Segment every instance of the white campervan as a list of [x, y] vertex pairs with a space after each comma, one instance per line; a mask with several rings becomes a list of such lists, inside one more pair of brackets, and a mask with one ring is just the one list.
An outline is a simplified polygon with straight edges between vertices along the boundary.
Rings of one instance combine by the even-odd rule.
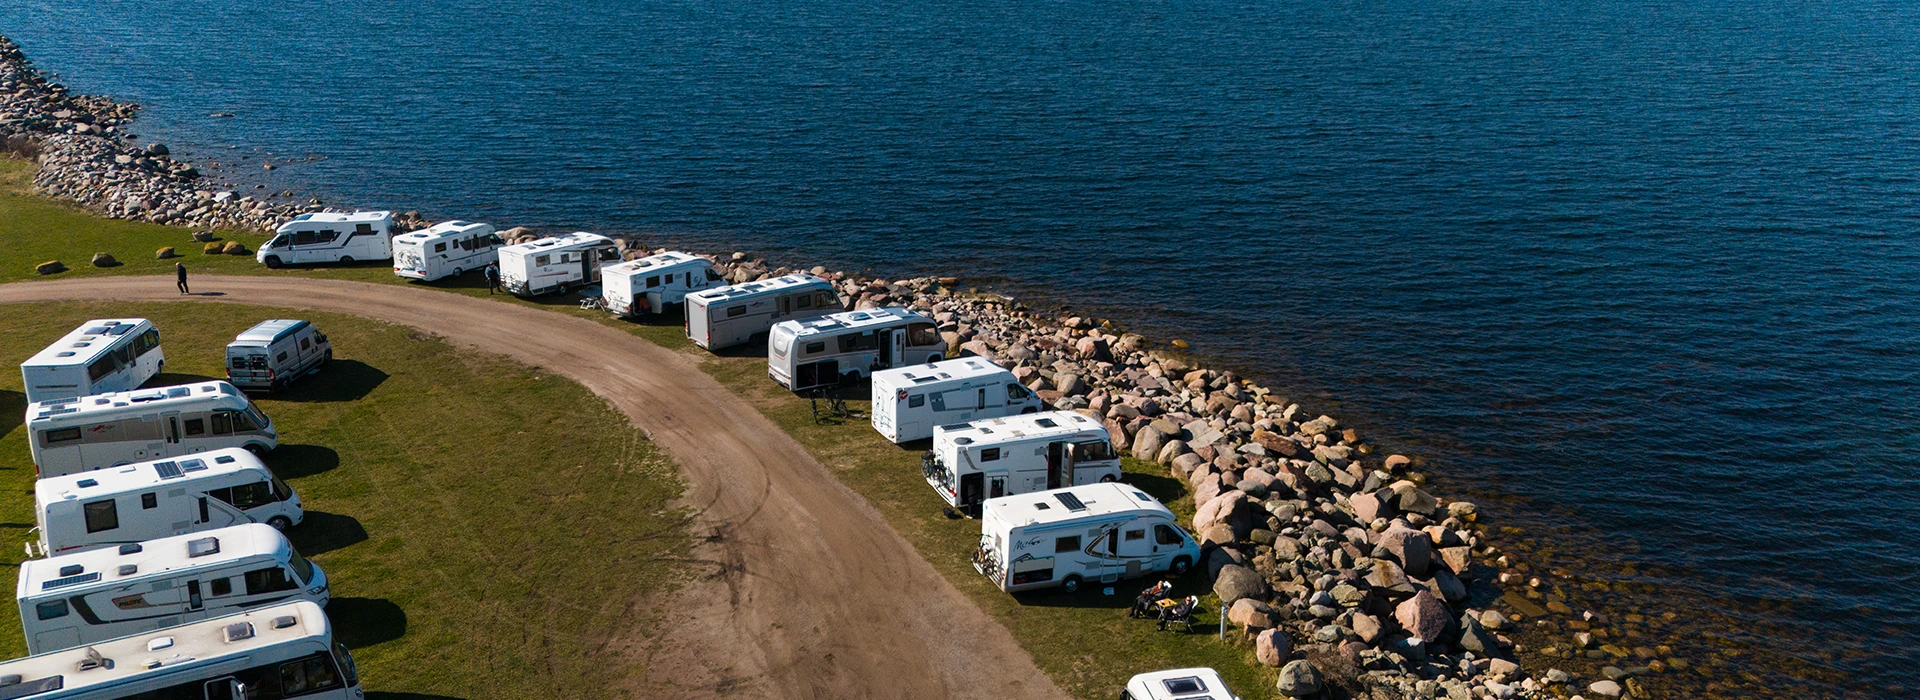
[[923, 455], [923, 474], [945, 501], [969, 514], [977, 514], [981, 503], [992, 498], [1118, 480], [1122, 474], [1120, 456], [1112, 446], [1109, 434], [1099, 421], [1074, 411], [1055, 411], [980, 420], [958, 425], [936, 426], [933, 435], [933, 449]]
[[264, 321], [243, 332], [226, 346], [226, 371], [229, 382], [239, 388], [277, 391], [331, 360], [332, 352], [329, 339], [309, 322], [302, 320], [281, 319]]
[[602, 270], [602, 301], [605, 308], [616, 315], [631, 317], [646, 313], [659, 316], [667, 305], [682, 303], [688, 294], [718, 286], [723, 280], [708, 259], [685, 253], [671, 251], [606, 266]]
[[932, 437], [935, 427], [981, 419], [1037, 412], [1044, 406], [1036, 395], [1018, 382], [1010, 371], [979, 357], [966, 357], [918, 366], [907, 366], [875, 372], [872, 377], [871, 423], [878, 432], [896, 444]]
[[479, 271], [497, 260], [497, 251], [504, 243], [490, 224], [448, 220], [425, 229], [393, 237], [394, 272], [398, 276], [427, 281], [459, 276], [469, 271]]
[[19, 574], [16, 595], [29, 653], [39, 654], [225, 615], [249, 608], [301, 599], [325, 606], [330, 591], [323, 571], [299, 554], [283, 534], [264, 524], [238, 526], [25, 561]]
[[797, 391], [858, 380], [876, 370], [905, 365], [940, 361], [947, 348], [932, 319], [903, 307], [887, 307], [833, 314], [815, 319], [783, 321], [774, 325], [769, 334], [769, 373], [774, 380], [790, 390]]
[[605, 236], [584, 232], [576, 232], [562, 236], [542, 238], [538, 240], [500, 248], [498, 252], [502, 286], [511, 294], [524, 297], [541, 295], [590, 285], [601, 280], [601, 265], [619, 261], [620, 255], [612, 240]]
[[1154, 498], [1134, 486], [1116, 483], [1100, 483], [990, 499], [984, 503], [981, 517], [982, 535], [974, 556], [975, 568], [1007, 592], [1055, 586], [1073, 594], [1084, 581], [1110, 582], [1160, 572], [1181, 575], [1199, 559], [1199, 544], [1179, 526], [1173, 513]]
[[774, 324], [782, 321], [811, 319], [843, 311], [844, 307], [831, 283], [807, 274], [793, 274], [776, 278], [717, 288], [691, 294], [686, 297], [686, 330], [688, 338], [701, 347], [713, 351], [750, 342], [756, 336], [768, 333]]
[[286, 531], [305, 517], [297, 494], [248, 451], [235, 448], [215, 451], [189, 458], [146, 462], [98, 471], [40, 479], [35, 486], [35, 500], [39, 553], [49, 554], [142, 542], [148, 540], [248, 523], [265, 523]]
[[392, 217], [390, 211], [338, 213], [331, 212], [302, 214], [278, 227], [275, 236], [260, 247], [255, 259], [271, 269], [290, 264], [325, 263], [350, 263], [356, 260], [382, 260], [391, 258], [391, 239]]
[[1120, 696], [1120, 700], [1241, 700], [1232, 693], [1218, 673], [1209, 667], [1190, 668], [1166, 670], [1135, 675], [1131, 678]]
[[262, 454], [277, 447], [277, 431], [271, 420], [238, 389], [226, 382], [204, 382], [199, 384], [145, 389], [29, 404], [26, 414], [30, 452], [41, 478], [75, 473], [153, 459], [239, 446]]
[[126, 319], [95, 319], [87, 322], [22, 363], [21, 369], [27, 402], [36, 402], [135, 389], [163, 370], [164, 362], [159, 333], [148, 319]]
[[306, 700], [364, 700], [356, 665], [347, 649], [333, 640], [328, 618], [318, 604], [296, 601], [125, 637], [86, 646], [0, 662], [0, 698], [42, 700], [279, 700], [296, 697]]

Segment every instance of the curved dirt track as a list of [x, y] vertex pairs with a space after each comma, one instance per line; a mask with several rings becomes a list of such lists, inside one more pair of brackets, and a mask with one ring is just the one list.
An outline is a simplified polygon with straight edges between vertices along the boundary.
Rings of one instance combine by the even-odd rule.
[[[90, 278], [0, 285], [0, 303], [67, 300], [220, 302], [280, 306], [353, 314], [401, 324], [569, 377], [611, 402], [675, 458], [688, 482], [687, 504], [699, 514], [693, 524], [700, 577], [678, 594], [664, 630], [635, 630], [628, 655], [647, 681], [630, 689], [638, 697], [819, 698], [1065, 698], [1006, 630], [953, 588], [858, 495], [850, 491], [774, 424], [698, 369], [694, 359], [586, 319], [427, 289], [365, 283], [276, 277], [197, 276], [193, 288], [223, 296], [179, 296], [170, 277]], [[651, 608], [652, 601], [634, 601], [636, 609]]]

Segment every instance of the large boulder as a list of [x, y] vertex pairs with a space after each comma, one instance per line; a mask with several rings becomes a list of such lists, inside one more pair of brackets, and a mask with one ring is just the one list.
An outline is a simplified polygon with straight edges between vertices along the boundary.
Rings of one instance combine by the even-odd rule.
[[1203, 464], [1207, 461], [1198, 454], [1189, 452], [1172, 459], [1171, 465], [1174, 475], [1183, 479], [1190, 475], [1196, 467]]
[[1231, 605], [1229, 609], [1228, 620], [1244, 629], [1250, 636], [1256, 634], [1260, 630], [1273, 629], [1277, 627], [1276, 612], [1265, 603], [1252, 598], [1242, 598]]
[[1194, 499], [1196, 503], [1204, 505], [1219, 496], [1224, 489], [1221, 478], [1218, 474], [1207, 473], [1194, 487]]
[[1252, 436], [1253, 441], [1261, 446], [1271, 453], [1290, 458], [1298, 456], [1300, 452], [1299, 445], [1290, 439], [1273, 432], [1263, 429], [1256, 429]]
[[1262, 511], [1250, 501], [1248, 495], [1244, 491], [1233, 490], [1224, 492], [1208, 501], [1197, 508], [1193, 523], [1196, 530], [1202, 530], [1217, 524], [1224, 524], [1231, 528], [1237, 538], [1244, 538], [1254, 529], [1255, 525], [1264, 522], [1264, 518], [1259, 515]]
[[1403, 481], [1395, 482], [1389, 486], [1397, 497], [1394, 506], [1402, 513], [1418, 513], [1424, 515], [1431, 515], [1438, 506], [1438, 500], [1434, 497], [1420, 489], [1410, 481]]
[[1486, 658], [1499, 655], [1500, 649], [1492, 635], [1486, 631], [1477, 618], [1470, 614], [1463, 614], [1458, 621], [1460, 636], [1458, 643], [1460, 647], [1475, 654], [1478, 658]]
[[53, 260], [38, 264], [35, 268], [36, 273], [40, 275], [49, 275], [67, 271], [68, 268], [61, 262], [57, 260]]
[[1466, 546], [1444, 547], [1439, 550], [1439, 557], [1446, 567], [1456, 574], [1464, 576], [1468, 571], [1471, 565], [1471, 548]]
[[1444, 602], [1426, 591], [1422, 590], [1398, 605], [1395, 610], [1395, 619], [1408, 634], [1424, 642], [1437, 642], [1445, 639], [1451, 620], [1451, 614]]
[[204, 243], [211, 242], [217, 239], [215, 237], [210, 231], [196, 231], [191, 234], [191, 237], [194, 241]]
[[1362, 492], [1353, 494], [1349, 499], [1349, 504], [1353, 509], [1357, 520], [1362, 523], [1370, 523], [1374, 520], [1382, 518], [1391, 518], [1393, 514], [1392, 507], [1373, 494]]
[[1285, 665], [1280, 672], [1275, 688], [1286, 697], [1298, 698], [1313, 697], [1322, 691], [1324, 683], [1320, 673], [1313, 665], [1304, 660], [1296, 660]]
[[1164, 464], [1169, 464], [1178, 456], [1192, 452], [1185, 441], [1174, 439], [1166, 442], [1158, 452], [1155, 460]]
[[171, 259], [177, 257], [176, 249], [172, 246], [167, 246], [158, 249], [155, 254], [156, 259]]
[[1380, 535], [1379, 544], [1391, 553], [1409, 575], [1420, 577], [1424, 577], [1430, 568], [1432, 551], [1431, 539], [1423, 532], [1402, 527], [1396, 525]]
[[1451, 603], [1465, 600], [1469, 592], [1464, 583], [1444, 567], [1434, 567], [1431, 578], [1420, 581], [1420, 584], [1437, 593], [1445, 600]]
[[1377, 643], [1382, 637], [1385, 630], [1380, 620], [1372, 615], [1364, 613], [1355, 613], [1351, 619], [1352, 629], [1358, 639], [1363, 642], [1370, 645]]
[[222, 247], [222, 253], [227, 255], [242, 256], [251, 254], [251, 252], [244, 244], [239, 241], [229, 241]]
[[118, 266], [121, 264], [115, 257], [108, 253], [104, 252], [97, 252], [92, 257], [91, 262], [92, 266], [104, 268]]
[[1228, 604], [1246, 598], [1263, 599], [1267, 592], [1267, 585], [1258, 574], [1252, 570], [1236, 564], [1222, 567], [1213, 585], [1213, 591], [1220, 600]]
[[1137, 459], [1144, 461], [1151, 461], [1155, 459], [1169, 436], [1153, 425], [1148, 425], [1140, 428], [1133, 438], [1132, 454]]
[[1255, 639], [1256, 660], [1261, 664], [1271, 667], [1280, 667], [1290, 654], [1291, 650], [1289, 638], [1280, 629], [1266, 629], [1258, 634]]
[[1390, 601], [1400, 600], [1412, 597], [1417, 591], [1400, 567], [1390, 561], [1382, 560], [1375, 560], [1372, 569], [1367, 575], [1365, 580], [1376, 594]]
[[1315, 419], [1301, 423], [1299, 427], [1300, 433], [1310, 437], [1324, 434], [1337, 426], [1337, 421], [1330, 417], [1323, 415]]

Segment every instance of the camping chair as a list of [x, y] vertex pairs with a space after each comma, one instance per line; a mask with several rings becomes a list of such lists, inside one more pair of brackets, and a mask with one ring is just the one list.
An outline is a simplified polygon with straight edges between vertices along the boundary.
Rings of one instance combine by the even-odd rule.
[[1164, 630], [1171, 626], [1181, 626], [1186, 632], [1191, 632], [1193, 627], [1193, 615], [1198, 606], [1198, 598], [1194, 596], [1189, 596], [1181, 601], [1164, 600], [1159, 602], [1161, 608], [1158, 629]]

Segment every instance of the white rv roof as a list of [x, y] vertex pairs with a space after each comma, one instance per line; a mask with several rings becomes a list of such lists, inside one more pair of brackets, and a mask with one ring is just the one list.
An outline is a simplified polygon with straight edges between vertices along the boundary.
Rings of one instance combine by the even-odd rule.
[[1215, 670], [1203, 667], [1175, 669], [1139, 674], [1129, 679], [1129, 689], [1146, 692], [1139, 700], [1231, 700], [1235, 697]]
[[305, 320], [282, 319], [264, 321], [239, 334], [229, 346], [242, 345], [265, 346], [281, 338], [286, 334], [308, 324]]
[[391, 219], [391, 213], [387, 211], [357, 211], [352, 213], [342, 212], [327, 212], [309, 213], [298, 215], [282, 226], [298, 222], [327, 223], [372, 223], [385, 222]]
[[21, 565], [16, 596], [23, 599], [80, 586], [101, 583], [122, 583], [157, 577], [176, 570], [206, 568], [239, 561], [258, 555], [281, 556], [292, 548], [286, 537], [269, 525], [253, 523], [151, 540], [134, 545], [103, 548], [26, 561]]
[[1000, 442], [1067, 435], [1087, 430], [1098, 430], [1105, 434], [1105, 428], [1097, 421], [1077, 411], [1049, 411], [1036, 413], [977, 420], [961, 425], [935, 427], [936, 432], [958, 444], [989, 444]]
[[460, 221], [446, 221], [434, 225], [426, 229], [401, 235], [395, 238], [395, 242], [414, 243], [429, 242], [436, 239], [458, 236], [476, 232], [491, 233], [493, 229], [489, 224]]
[[989, 499], [983, 503], [983, 520], [990, 515], [999, 521], [1014, 527], [1049, 524], [1083, 519], [1088, 517], [1145, 511], [1165, 514], [1172, 518], [1171, 512], [1160, 502], [1136, 487], [1118, 482], [1099, 483]]
[[29, 358], [22, 366], [61, 366], [90, 364], [116, 340], [134, 331], [136, 327], [150, 322], [141, 318], [99, 319], [89, 321]]
[[[0, 689], [15, 691], [3, 697], [30, 698], [59, 690], [59, 697], [79, 697], [84, 689], [126, 680], [165, 666], [205, 666], [252, 654], [260, 649], [306, 638], [331, 639], [329, 623], [321, 607], [309, 601], [297, 601], [68, 649], [0, 663], [0, 676], [16, 676], [20, 683]], [[113, 664], [83, 664], [93, 654]]]
[[688, 296], [703, 301], [722, 301], [768, 293], [809, 285], [819, 285], [830, 291], [832, 286], [825, 280], [808, 274], [791, 274], [780, 277], [700, 291]]
[[35, 485], [36, 503], [43, 504], [61, 500], [101, 497], [152, 488], [174, 480], [205, 477], [249, 470], [267, 471], [263, 463], [244, 448], [226, 448], [181, 457], [150, 461], [67, 475], [42, 478]]
[[70, 418], [95, 418], [117, 413], [157, 411], [160, 407], [194, 402], [208, 396], [222, 395], [243, 398], [238, 389], [223, 380], [189, 385], [150, 388], [52, 400], [31, 404], [26, 411], [29, 422], [58, 418], [64, 421]]
[[[963, 357], [924, 365], [908, 366], [877, 371], [872, 374], [872, 381], [875, 387], [905, 388], [938, 382], [1008, 374], [1005, 368], [979, 357]], [[875, 391], [876, 396], [883, 392]]]
[[546, 250], [599, 243], [608, 243], [612, 240], [606, 236], [585, 232], [574, 232], [561, 236], [551, 236], [528, 242], [501, 248], [501, 252], [508, 253], [523, 254]]
[[670, 251], [629, 261], [603, 269], [603, 274], [626, 274], [642, 272], [657, 272], [663, 269], [697, 262], [701, 267], [708, 267], [712, 264], [703, 258], [677, 251]]
[[812, 319], [780, 322], [776, 327], [786, 327], [800, 337], [824, 333], [836, 333], [845, 330], [876, 326], [911, 320], [919, 320], [931, 323], [931, 319], [902, 307], [895, 306], [837, 313]]

